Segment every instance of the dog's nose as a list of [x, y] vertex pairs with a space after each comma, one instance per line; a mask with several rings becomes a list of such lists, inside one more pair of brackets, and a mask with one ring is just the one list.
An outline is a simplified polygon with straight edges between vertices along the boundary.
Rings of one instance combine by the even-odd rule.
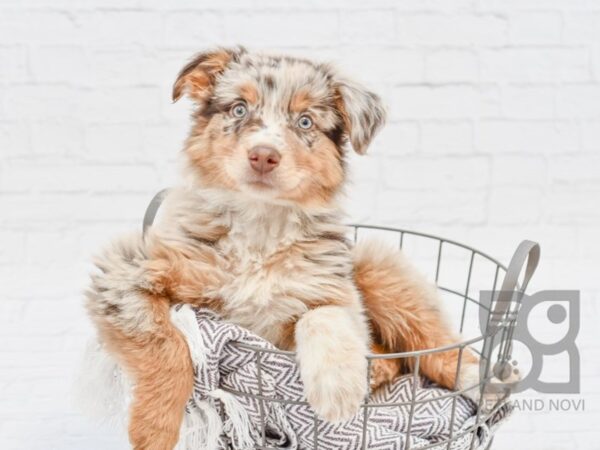
[[279, 164], [281, 157], [280, 153], [272, 147], [261, 145], [251, 148], [248, 154], [248, 157], [251, 167], [260, 174], [265, 174], [271, 172]]

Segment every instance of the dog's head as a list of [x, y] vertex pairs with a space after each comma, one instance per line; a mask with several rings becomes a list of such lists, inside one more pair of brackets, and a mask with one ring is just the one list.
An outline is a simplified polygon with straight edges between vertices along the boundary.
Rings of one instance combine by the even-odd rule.
[[250, 53], [241, 48], [217, 50], [199, 54], [182, 69], [173, 87], [173, 101], [186, 94], [197, 104], [193, 128], [186, 147], [190, 165], [204, 186], [248, 193], [268, 199], [290, 201], [304, 205], [326, 205], [343, 184], [345, 176], [344, 157], [349, 145], [359, 154], [364, 154], [373, 137], [384, 121], [385, 113], [378, 96], [339, 76], [330, 66], [290, 57]]

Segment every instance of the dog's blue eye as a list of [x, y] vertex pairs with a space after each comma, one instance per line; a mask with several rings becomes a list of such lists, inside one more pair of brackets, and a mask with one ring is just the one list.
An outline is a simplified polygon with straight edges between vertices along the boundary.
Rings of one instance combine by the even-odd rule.
[[300, 117], [298, 121], [298, 125], [301, 129], [305, 129], [306, 130], [311, 128], [313, 124], [312, 119], [308, 116], [304, 115]]
[[231, 111], [233, 116], [237, 118], [241, 118], [244, 117], [247, 113], [247, 107], [242, 103], [237, 103], [232, 107]]

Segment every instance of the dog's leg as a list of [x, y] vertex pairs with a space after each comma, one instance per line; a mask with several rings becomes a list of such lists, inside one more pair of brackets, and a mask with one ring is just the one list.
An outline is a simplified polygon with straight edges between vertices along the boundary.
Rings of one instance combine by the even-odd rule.
[[[458, 338], [451, 332], [439, 308], [439, 301], [435, 287], [430, 284], [408, 264], [399, 252], [377, 243], [368, 242], [357, 246], [354, 250], [355, 280], [365, 302], [365, 307], [373, 329], [375, 342], [392, 352], [412, 351], [440, 347], [458, 342]], [[420, 372], [439, 385], [451, 389], [463, 389], [477, 384], [479, 372], [478, 360], [472, 352], [466, 349], [462, 352], [461, 372], [457, 381], [456, 376], [459, 352], [456, 348], [448, 351], [421, 356], [419, 364]], [[409, 358], [403, 364], [408, 369], [412, 369], [415, 358]]]
[[[372, 359], [371, 362], [370, 385], [372, 391], [376, 390], [380, 387], [392, 381], [401, 373], [402, 368], [401, 359]], [[376, 354], [382, 354], [391, 353], [391, 351], [385, 348], [380, 344], [373, 343], [371, 347], [371, 353]]]
[[176, 445], [186, 403], [191, 393], [193, 385], [193, 369], [188, 347], [183, 336], [170, 321], [170, 305], [181, 301], [202, 303], [202, 293], [207, 286], [208, 279], [218, 283], [217, 269], [209, 265], [204, 266], [199, 262], [192, 266], [187, 258], [179, 257], [175, 250], [164, 256], [155, 251], [152, 255], [141, 236], [132, 236], [115, 243], [96, 263], [101, 272], [92, 277], [92, 284], [87, 294], [87, 308], [99, 331], [100, 337], [111, 353], [115, 354], [132, 379], [134, 386], [130, 415], [129, 434], [132, 445], [137, 450], [170, 450]]
[[193, 388], [193, 371], [187, 343], [182, 335], [171, 323], [169, 317], [169, 303], [166, 299], [142, 294], [129, 297], [128, 302], [138, 302], [137, 306], [129, 305], [140, 311], [144, 310], [148, 318], [153, 322], [150, 328], [139, 334], [129, 335], [106, 321], [100, 323], [101, 336], [110, 351], [116, 355], [134, 382], [133, 398], [130, 411], [129, 436], [133, 448], [137, 450], [159, 450], [172, 449], [177, 443], [185, 406]]
[[296, 324], [295, 335], [298, 361], [307, 399], [320, 417], [332, 422], [350, 419], [358, 412], [366, 393], [367, 385], [367, 365], [366, 356], [368, 352], [369, 342], [367, 327], [363, 314], [348, 307], [330, 305], [317, 307], [304, 314]]

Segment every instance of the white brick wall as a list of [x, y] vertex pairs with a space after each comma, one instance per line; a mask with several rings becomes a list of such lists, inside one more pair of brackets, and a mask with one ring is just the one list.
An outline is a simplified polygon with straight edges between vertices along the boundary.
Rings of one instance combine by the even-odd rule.
[[600, 449], [600, 377], [600, 291], [598, 284], [600, 241], [600, 4], [599, 0], [344, 0], [284, 3], [279, 0], [180, 1], [136, 0], [4, 0], [0, 1], [0, 435], [1, 449], [123, 449], [123, 436], [82, 418], [70, 403], [69, 390], [83, 342], [91, 331], [80, 304], [92, 253], [116, 233], [137, 226], [151, 194], [177, 178], [176, 155], [186, 134], [190, 104], [170, 104], [170, 86], [179, 68], [192, 53], [207, 46], [240, 43], [255, 49], [269, 49], [334, 61], [382, 94], [389, 106], [391, 119], [366, 158], [352, 157], [353, 181], [348, 203], [353, 219], [431, 231], [469, 243], [507, 261], [520, 238], [540, 240], [544, 254], [532, 288], [582, 288], [582, 326], [578, 341], [582, 357], [584, 413], [523, 412], [500, 432], [495, 449]]

